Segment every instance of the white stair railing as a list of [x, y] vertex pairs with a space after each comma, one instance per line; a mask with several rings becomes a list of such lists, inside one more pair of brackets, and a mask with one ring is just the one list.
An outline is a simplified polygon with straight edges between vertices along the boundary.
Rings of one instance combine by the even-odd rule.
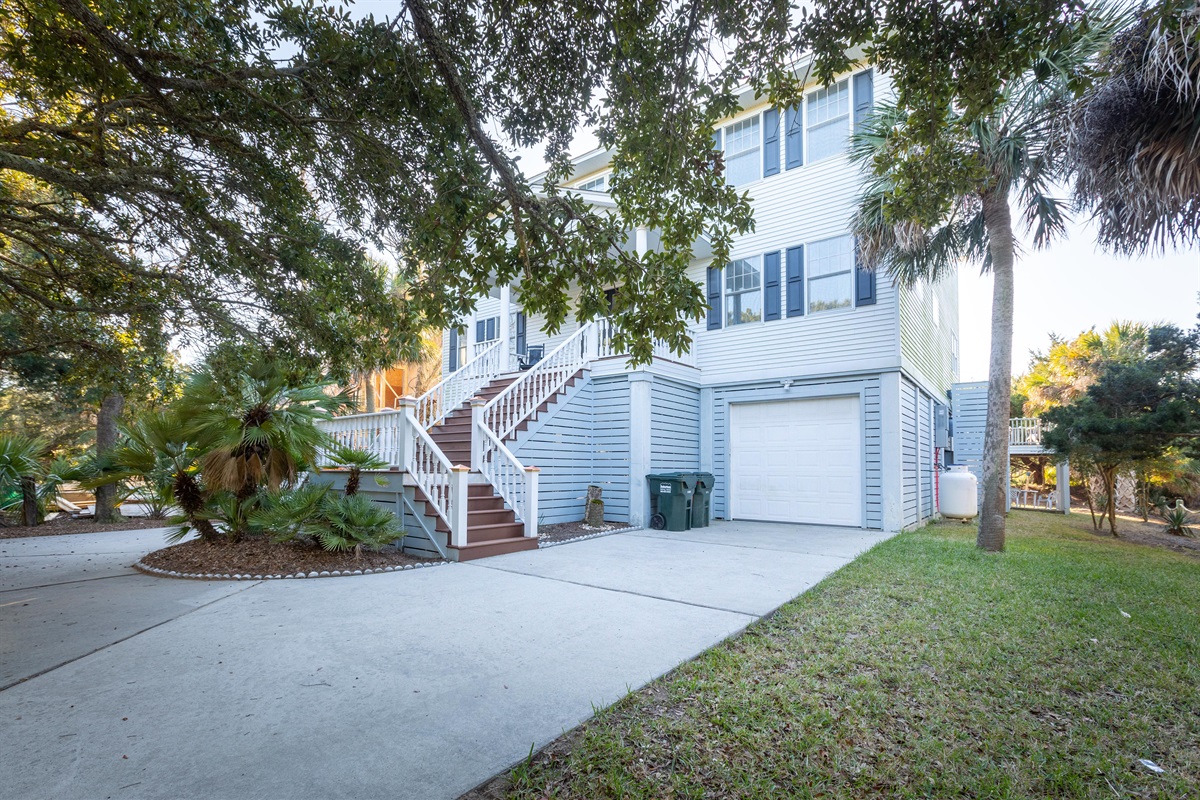
[[538, 467], [525, 467], [503, 443], [500, 438], [482, 422], [482, 407], [478, 407], [473, 428], [474, 448], [473, 461], [477, 468], [523, 524], [526, 536], [536, 536], [538, 519]]
[[561, 391], [573, 376], [587, 365], [596, 355], [596, 324], [588, 321], [549, 354], [523, 374], [488, 403], [483, 410], [485, 425], [503, 442], [520, 423], [534, 413], [539, 406]]
[[454, 532], [455, 523], [454, 504], [454, 467], [411, 412], [406, 412], [408, 424], [414, 435], [404, 467], [414, 482], [434, 509], [438, 517]]
[[430, 428], [440, 423], [448, 415], [498, 376], [506, 365], [502, 363], [501, 341], [497, 340], [484, 349], [474, 358], [418, 398], [416, 402], [415, 416], [423, 427]]

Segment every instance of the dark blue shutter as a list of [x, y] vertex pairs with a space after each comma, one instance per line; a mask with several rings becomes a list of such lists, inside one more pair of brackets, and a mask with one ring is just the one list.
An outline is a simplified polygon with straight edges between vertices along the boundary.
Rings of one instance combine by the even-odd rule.
[[763, 167], [763, 177], [777, 175], [780, 171], [780, 122], [778, 109], [770, 108], [765, 111], [763, 116], [764, 136]]
[[523, 356], [527, 354], [527, 319], [524, 312], [517, 312], [516, 317], [515, 345], [516, 353]]
[[721, 278], [722, 272], [720, 267], [709, 267], [707, 275], [707, 296], [709, 308], [707, 322], [707, 330], [721, 329], [722, 309]]
[[873, 70], [866, 70], [855, 75], [853, 87], [854, 99], [854, 126], [856, 130], [871, 112], [873, 105]]
[[486, 321], [481, 319], [476, 321], [476, 328], [475, 341], [480, 342], [485, 341], [486, 329]]
[[769, 321], [781, 319], [780, 251], [775, 251], [764, 254], [763, 261], [764, 309], [764, 320]]
[[803, 165], [803, 117], [800, 106], [785, 109], [786, 169], [792, 169]]
[[875, 271], [864, 266], [861, 262], [856, 244], [854, 253], [855, 263], [855, 277], [856, 295], [855, 300], [856, 306], [872, 305], [876, 303], [876, 276]]
[[803, 245], [786, 249], [786, 258], [787, 312], [788, 317], [804, 315], [804, 296]]
[[451, 328], [449, 331], [449, 371], [453, 372], [457, 370], [459, 366], [458, 361], [458, 342], [459, 334], [457, 329]]
[[487, 341], [492, 341], [496, 339], [498, 335], [497, 329], [498, 325], [498, 318], [496, 317], [486, 319], [486, 337]]

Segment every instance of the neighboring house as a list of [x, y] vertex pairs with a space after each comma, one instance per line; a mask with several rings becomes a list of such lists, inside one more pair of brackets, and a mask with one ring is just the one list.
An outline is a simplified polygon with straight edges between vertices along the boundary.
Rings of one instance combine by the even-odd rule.
[[[443, 383], [414, 407], [409, 424], [430, 432], [408, 432], [409, 452], [394, 456], [416, 476], [413, 449], [445, 455], [436, 477], [413, 477], [406, 508], [421, 510], [418, 498], [455, 479], [469, 486], [468, 518], [455, 533], [454, 509], [427, 504], [438, 525], [426, 529], [450, 542], [453, 557], [465, 558], [526, 546], [536, 524], [581, 520], [588, 484], [602, 487], [608, 519], [646, 525], [650, 506], [645, 474], [665, 470], [703, 470], [715, 474], [713, 513], [716, 518], [794, 522], [892, 530], [917, 524], [935, 514], [934, 406], [945, 405], [958, 370], [957, 276], [951, 275], [937, 285], [901, 290], [887, 277], [858, 267], [848, 225], [863, 178], [846, 156], [847, 138], [886, 87], [886, 80], [868, 70], [846, 75], [828, 88], [812, 88], [799, 108], [778, 110], [747, 93], [742, 111], [722, 125], [715, 139], [724, 152], [728, 180], [750, 195], [757, 228], [734, 242], [728, 264], [713, 264], [701, 245], [691, 269], [712, 307], [706, 319], [693, 325], [691, 351], [683, 358], [659, 347], [652, 363], [634, 368], [611, 345], [607, 320], [567, 325], [553, 335], [540, 317], [521, 312], [519, 286], [496, 286], [443, 342]], [[597, 205], [604, 206], [609, 153], [595, 151], [577, 160], [573, 188]], [[639, 228], [630, 238], [638, 252], [656, 247], [655, 231]], [[474, 472], [444, 480], [445, 462], [473, 466]], [[346, 440], [370, 435], [348, 421], [340, 434]], [[474, 423], [464, 400], [481, 393]], [[540, 357], [535, 366], [519, 371], [516, 362]]]

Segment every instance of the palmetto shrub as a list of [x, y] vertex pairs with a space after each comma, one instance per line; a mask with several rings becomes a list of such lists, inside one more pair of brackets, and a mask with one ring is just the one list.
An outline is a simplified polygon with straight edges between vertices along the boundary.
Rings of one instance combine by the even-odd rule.
[[340, 495], [329, 487], [307, 484], [267, 500], [262, 507], [250, 515], [250, 525], [276, 542], [311, 542], [328, 551], [339, 552], [354, 550], [359, 557], [364, 549], [373, 550], [399, 542], [406, 534], [394, 514], [362, 495]]

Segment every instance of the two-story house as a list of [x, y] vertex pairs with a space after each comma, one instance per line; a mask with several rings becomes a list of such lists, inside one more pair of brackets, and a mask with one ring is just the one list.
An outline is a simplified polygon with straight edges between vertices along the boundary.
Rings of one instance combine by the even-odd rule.
[[[716, 145], [724, 150], [728, 181], [750, 195], [756, 230], [735, 240], [729, 263], [715, 263], [702, 249], [695, 254], [691, 275], [705, 290], [710, 311], [692, 328], [692, 350], [682, 357], [661, 347], [650, 364], [634, 367], [611, 346], [611, 329], [603, 318], [548, 333], [540, 317], [522, 313], [519, 285], [493, 287], [459, 328], [444, 332], [443, 383], [416, 402], [410, 420], [423, 431], [407, 434], [409, 451], [440, 451], [439, 478], [412, 479], [438, 524], [426, 528], [445, 539], [453, 557], [465, 558], [529, 546], [538, 523], [580, 520], [588, 485], [602, 486], [607, 518], [644, 526], [649, 518], [648, 472], [698, 469], [714, 473], [713, 517], [894, 530], [919, 523], [935, 514], [934, 414], [957, 374], [958, 320], [956, 277], [908, 290], [857, 264], [849, 225], [863, 177], [847, 156], [847, 138], [888, 88], [886, 77], [861, 69], [825, 88], [813, 85], [797, 108], [777, 109], [747, 91], [740, 112], [719, 127]], [[609, 154], [598, 150], [576, 160], [572, 187], [597, 205], [605, 205]], [[467, 486], [466, 518], [449, 507], [454, 479]], [[639, 228], [630, 239], [639, 252], [655, 247], [655, 231]], [[446, 463], [471, 469], [464, 475], [442, 478]], [[441, 492], [445, 508], [428, 498]], [[414, 464], [412, 452], [395, 456]]]

